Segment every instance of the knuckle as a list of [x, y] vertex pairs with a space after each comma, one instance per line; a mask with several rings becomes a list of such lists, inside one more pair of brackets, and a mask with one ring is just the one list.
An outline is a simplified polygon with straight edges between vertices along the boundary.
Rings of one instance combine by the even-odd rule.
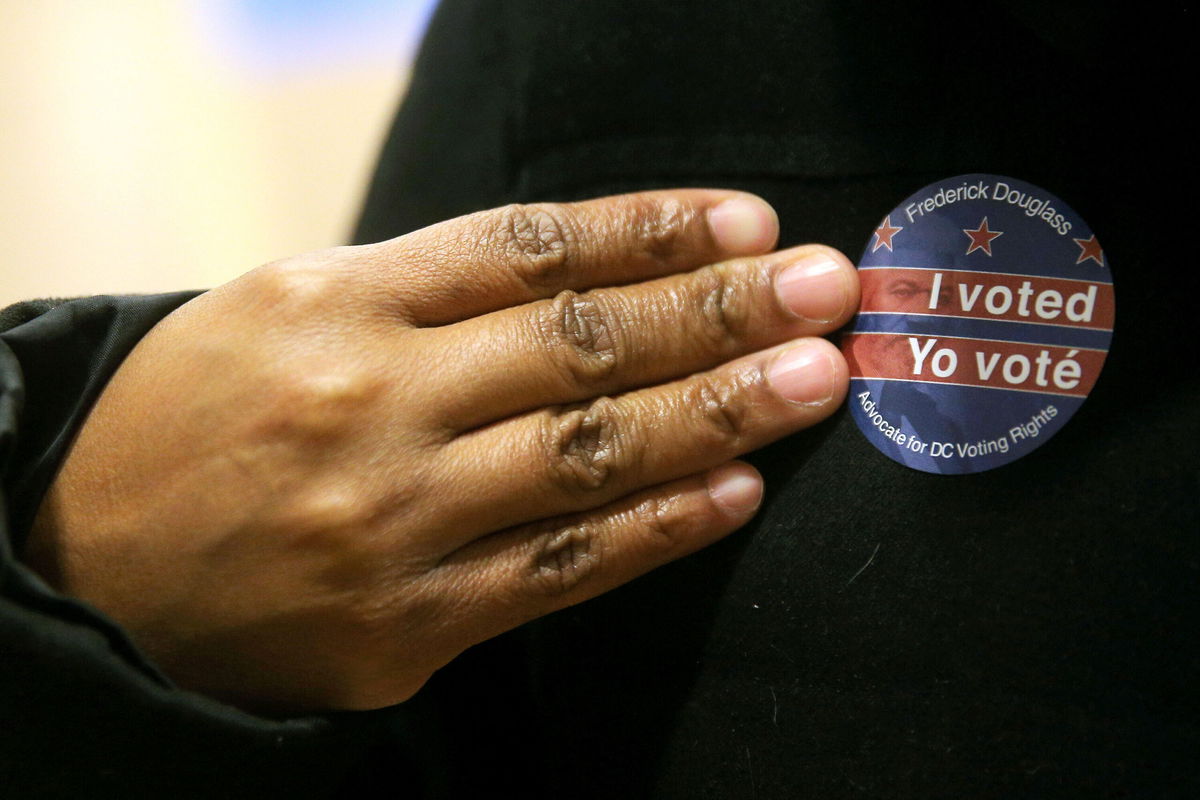
[[379, 535], [396, 517], [395, 501], [363, 483], [352, 485], [345, 481], [312, 481], [310, 486], [289, 487], [273, 506], [268, 518], [274, 533], [288, 539], [290, 549], [322, 556], [325, 580], [346, 589], [349, 597], [361, 593], [369, 597], [377, 593], [374, 580], [381, 577], [381, 566], [389, 546], [386, 538]]
[[326, 416], [333, 420], [339, 420], [352, 415], [364, 405], [366, 400], [376, 392], [378, 384], [374, 377], [364, 372], [349, 368], [318, 370], [305, 375], [293, 375], [289, 382], [288, 398], [300, 411], [314, 413]]
[[598, 534], [594, 525], [587, 523], [581, 523], [551, 530], [543, 534], [534, 556], [529, 566], [529, 577], [536, 591], [551, 596], [559, 596], [568, 594], [596, 572], [602, 561], [602, 538]]
[[269, 306], [307, 309], [330, 302], [331, 292], [337, 277], [329, 267], [329, 256], [325, 250], [267, 264], [256, 270], [257, 293]]
[[363, 525], [367, 517], [364, 506], [357, 494], [340, 488], [321, 487], [294, 493], [286, 500], [280, 504], [278, 520], [281, 528], [290, 532], [296, 540], [302, 540], [316, 549], [337, 552], [347, 550], [351, 541], [345, 535], [347, 531], [354, 530]]
[[544, 325], [544, 332], [551, 345], [551, 351], [564, 354], [562, 362], [573, 382], [588, 386], [612, 376], [618, 362], [617, 336], [611, 321], [611, 315], [594, 295], [582, 294], [567, 290], [558, 294], [550, 305], [550, 311]]
[[647, 256], [656, 261], [668, 261], [680, 247], [696, 216], [695, 208], [672, 198], [661, 200], [644, 202], [635, 209], [637, 240], [641, 251]]
[[311, 364], [296, 365], [285, 362], [265, 394], [269, 399], [260, 405], [265, 415], [263, 425], [270, 438], [327, 442], [354, 428], [384, 388], [379, 376], [365, 370], [342, 366], [322, 369], [319, 365]]
[[702, 374], [694, 377], [688, 386], [685, 399], [688, 407], [696, 410], [709, 446], [723, 450], [735, 449], [742, 443], [747, 427], [747, 409], [737, 385], [720, 381], [710, 374]]
[[599, 398], [585, 408], [577, 408], [551, 417], [546, 449], [552, 478], [562, 490], [572, 495], [594, 493], [604, 489], [611, 484], [623, 458], [624, 442], [615, 402], [608, 398]]
[[502, 252], [516, 264], [522, 281], [541, 294], [557, 291], [568, 284], [571, 253], [575, 240], [572, 226], [568, 224], [568, 215], [563, 206], [550, 204], [523, 205], [512, 204], [499, 210], [497, 235]]
[[647, 546], [656, 552], [669, 553], [677, 549], [684, 535], [684, 527], [677, 515], [672, 515], [658, 497], [650, 497], [637, 504], [631, 512], [637, 526], [642, 530]]
[[701, 336], [719, 352], [729, 352], [735, 350], [738, 342], [742, 339], [747, 328], [749, 314], [744, 287], [727, 271], [715, 266], [709, 266], [699, 271], [696, 276], [698, 292], [699, 316], [702, 325]]

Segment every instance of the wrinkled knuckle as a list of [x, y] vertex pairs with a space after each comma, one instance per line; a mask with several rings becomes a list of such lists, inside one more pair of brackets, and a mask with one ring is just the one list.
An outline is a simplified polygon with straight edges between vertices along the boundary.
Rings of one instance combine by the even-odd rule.
[[612, 322], [612, 315], [594, 295], [576, 293], [568, 290], [558, 294], [550, 305], [544, 328], [552, 353], [562, 354], [561, 362], [573, 383], [585, 386], [592, 386], [610, 377], [616, 368], [618, 361], [618, 338]]
[[702, 324], [701, 335], [717, 352], [733, 352], [744, 337], [748, 322], [748, 309], [746, 301], [746, 293], [730, 272], [711, 265], [699, 271], [696, 276], [698, 287], [699, 318]]
[[599, 398], [586, 408], [570, 410], [550, 418], [547, 446], [551, 476], [561, 489], [571, 495], [590, 494], [603, 490], [613, 482], [624, 455], [625, 443], [615, 403], [610, 398]]
[[723, 450], [737, 449], [746, 434], [747, 421], [747, 410], [737, 386], [723, 382], [710, 375], [697, 375], [689, 385], [688, 395], [689, 407], [696, 409], [709, 446]]
[[513, 204], [500, 209], [498, 237], [503, 250], [517, 267], [521, 280], [540, 294], [548, 294], [556, 291], [569, 284], [570, 255], [575, 243], [575, 235], [564, 206], [550, 204], [530, 205]]
[[696, 215], [695, 208], [672, 198], [650, 202], [640, 206], [637, 211], [637, 237], [641, 251], [654, 260], [666, 262], [679, 250], [684, 241]]
[[645, 544], [652, 550], [662, 553], [670, 553], [677, 550], [684, 536], [685, 529], [678, 516], [670, 513], [665, 505], [657, 497], [650, 497], [637, 504], [632, 511], [635, 522], [644, 534]]
[[563, 528], [552, 530], [544, 534], [529, 567], [530, 582], [538, 593], [553, 596], [559, 596], [569, 594], [595, 573], [601, 564], [603, 553], [602, 538], [598, 534], [594, 525], [584, 522]]

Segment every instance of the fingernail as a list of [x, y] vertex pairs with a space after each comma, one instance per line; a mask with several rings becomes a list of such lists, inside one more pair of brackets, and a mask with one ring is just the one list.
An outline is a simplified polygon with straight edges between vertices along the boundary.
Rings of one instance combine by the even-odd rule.
[[782, 353], [768, 369], [767, 380], [777, 393], [790, 402], [807, 405], [819, 405], [829, 401], [833, 395], [834, 365], [829, 355], [820, 344], [813, 342], [798, 345]]
[[807, 255], [781, 271], [775, 281], [776, 292], [782, 306], [796, 316], [815, 322], [828, 322], [838, 318], [844, 311], [847, 303], [848, 291], [845, 278], [842, 274], [843, 264], [826, 253], [818, 251]]
[[761, 500], [763, 487], [761, 478], [754, 469], [745, 464], [736, 463], [723, 465], [711, 471], [707, 479], [708, 490], [713, 501], [731, 514], [742, 515], [758, 506]]
[[767, 251], [774, 245], [778, 229], [778, 220], [774, 209], [762, 199], [749, 195], [741, 195], [726, 200], [710, 210], [708, 214], [709, 225], [716, 243], [726, 252], [732, 254], [753, 254]]

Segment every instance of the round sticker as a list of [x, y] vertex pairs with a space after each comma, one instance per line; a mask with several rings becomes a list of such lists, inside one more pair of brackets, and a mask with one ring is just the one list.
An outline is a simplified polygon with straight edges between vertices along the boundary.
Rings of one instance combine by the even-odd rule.
[[1115, 309], [1114, 292], [1108, 263], [1094, 233], [1068, 205], [1042, 188], [1005, 176], [974, 174], [945, 179], [917, 191], [884, 217], [870, 237], [858, 268], [863, 292], [860, 311], [841, 343], [851, 374], [850, 405], [859, 428], [876, 448], [900, 464], [931, 473], [960, 474], [989, 470], [1023, 457], [1055, 434], [1079, 408], [1098, 378], [1111, 340]]

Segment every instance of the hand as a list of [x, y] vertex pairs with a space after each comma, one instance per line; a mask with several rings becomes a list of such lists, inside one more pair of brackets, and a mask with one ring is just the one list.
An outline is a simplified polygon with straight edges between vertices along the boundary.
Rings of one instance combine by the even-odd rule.
[[266, 265], [191, 301], [157, 325], [121, 366], [85, 423], [39, 515], [24, 558], [55, 585], [108, 613], [180, 685], [256, 710], [362, 709], [402, 702], [463, 649], [541, 615], [596, 595], [730, 533], [754, 514], [762, 481], [752, 467], [729, 459], [822, 420], [844, 399], [848, 378], [840, 352], [818, 337], [841, 326], [858, 303], [857, 275], [844, 255], [811, 245], [767, 255], [778, 235], [774, 212], [759, 198], [722, 190], [647, 192], [574, 204], [507, 207], [455, 219], [379, 244], [317, 252]]

